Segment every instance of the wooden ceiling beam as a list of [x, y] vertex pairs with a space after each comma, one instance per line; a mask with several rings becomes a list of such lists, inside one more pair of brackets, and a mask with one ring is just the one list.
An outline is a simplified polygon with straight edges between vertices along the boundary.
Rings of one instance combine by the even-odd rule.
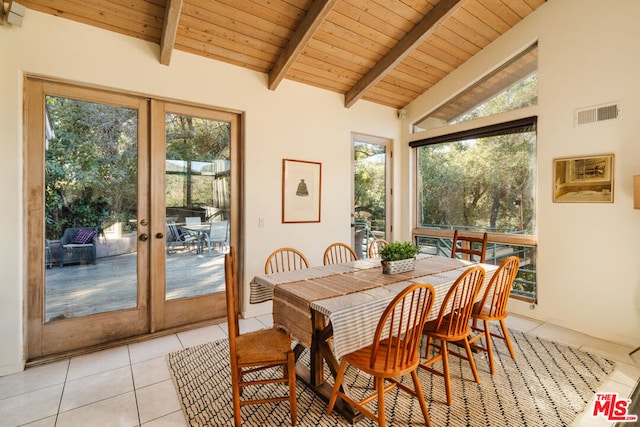
[[275, 90], [286, 74], [295, 62], [333, 8], [338, 0], [318, 0], [313, 2], [311, 7], [276, 61], [268, 76], [268, 89]]
[[160, 63], [164, 65], [169, 65], [176, 38], [183, 0], [167, 0], [167, 5], [166, 5], [164, 22], [160, 47]]
[[372, 68], [345, 94], [345, 107], [348, 108], [365, 95], [365, 93], [380, 81], [417, 47], [423, 42], [445, 21], [462, 6], [465, 0], [442, 0], [417, 24]]

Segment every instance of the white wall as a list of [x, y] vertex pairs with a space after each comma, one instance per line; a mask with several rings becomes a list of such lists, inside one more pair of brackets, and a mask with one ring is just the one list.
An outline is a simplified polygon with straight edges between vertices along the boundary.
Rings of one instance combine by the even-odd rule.
[[[0, 375], [20, 370], [23, 366], [25, 280], [24, 265], [22, 178], [22, 82], [24, 73], [41, 75], [122, 90], [221, 107], [244, 112], [246, 120], [245, 131], [246, 180], [245, 193], [245, 279], [263, 272], [265, 256], [279, 246], [296, 246], [302, 250], [313, 264], [321, 263], [322, 249], [334, 241], [350, 241], [351, 131], [374, 135], [400, 141], [400, 127], [394, 110], [363, 101], [345, 110], [343, 96], [285, 80], [275, 92], [266, 89], [266, 75], [176, 51], [169, 67], [159, 64], [157, 45], [28, 10], [21, 28], [0, 25], [0, 91], [0, 139], [4, 153], [0, 160], [0, 201], [0, 233], [5, 244], [0, 246]], [[283, 158], [323, 162], [322, 222], [318, 224], [281, 225], [281, 175]], [[265, 304], [249, 309], [249, 314], [267, 312], [270, 305]], [[264, 227], [258, 228], [258, 217], [264, 217]]]
[[[539, 102], [534, 111], [538, 116], [538, 289], [539, 305], [532, 311], [527, 304], [510, 302], [511, 311], [580, 331], [596, 337], [635, 346], [640, 344], [640, 247], [640, 210], [632, 210], [632, 176], [640, 173], [640, 126], [637, 119], [640, 115], [640, 58], [637, 54], [640, 50], [640, 3], [636, 0], [618, 0], [611, 2], [596, 0], [550, 0], [519, 24], [409, 106], [403, 137], [403, 182], [409, 182], [410, 151], [406, 145], [409, 124], [459, 91], [474, 80], [535, 40], [539, 40]], [[555, 157], [615, 153], [614, 204], [552, 203], [552, 162]], [[573, 123], [573, 110], [616, 101], [620, 102], [620, 119], [577, 127]], [[413, 200], [406, 185], [402, 195], [403, 204]]]

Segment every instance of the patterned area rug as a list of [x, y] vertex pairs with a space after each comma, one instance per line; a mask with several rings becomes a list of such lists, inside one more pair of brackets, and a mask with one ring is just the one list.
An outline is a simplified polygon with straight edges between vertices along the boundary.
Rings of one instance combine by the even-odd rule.
[[[450, 408], [446, 403], [443, 378], [418, 369], [433, 426], [569, 426], [584, 409], [602, 382], [614, 370], [614, 363], [604, 358], [516, 331], [510, 331], [517, 360], [512, 360], [504, 342], [498, 342], [494, 347], [496, 374], [490, 375], [487, 358], [481, 353], [474, 354], [480, 378], [480, 384], [475, 383], [467, 361], [450, 356], [453, 402]], [[169, 354], [168, 361], [187, 421], [190, 426], [233, 426], [233, 416], [228, 341], [220, 340]], [[334, 411], [331, 415], [326, 415], [326, 403], [298, 380], [297, 388], [298, 426], [346, 426], [348, 422]], [[425, 425], [416, 399], [396, 390], [386, 394], [387, 421], [394, 426]], [[243, 426], [276, 426], [289, 425], [289, 404], [284, 403], [243, 406]], [[368, 375], [349, 368], [347, 374], [352, 393], [358, 395], [370, 391], [372, 384]], [[267, 396], [282, 392], [279, 385], [260, 387], [255, 393]], [[364, 418], [356, 426], [374, 426], [370, 419]], [[442, 368], [439, 362], [435, 368]], [[409, 376], [406, 383], [412, 383]]]

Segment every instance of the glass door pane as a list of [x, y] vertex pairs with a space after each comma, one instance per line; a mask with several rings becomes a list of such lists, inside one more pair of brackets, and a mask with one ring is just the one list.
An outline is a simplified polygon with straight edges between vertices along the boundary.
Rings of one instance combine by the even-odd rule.
[[369, 244], [375, 239], [388, 239], [387, 203], [388, 193], [387, 177], [389, 173], [387, 165], [387, 144], [379, 138], [358, 135], [354, 136], [353, 149], [354, 191], [353, 197], [354, 239], [353, 244], [359, 258], [366, 257]]
[[138, 150], [138, 109], [114, 106], [56, 96], [46, 96], [45, 125], [45, 257], [45, 309], [44, 322], [50, 322], [138, 307], [137, 260]]
[[224, 253], [228, 250], [230, 234], [230, 164], [230, 139], [231, 123], [224, 121], [195, 117], [182, 114], [166, 113], [165, 201], [166, 213], [166, 290], [165, 297], [167, 301], [210, 294], [224, 291]]

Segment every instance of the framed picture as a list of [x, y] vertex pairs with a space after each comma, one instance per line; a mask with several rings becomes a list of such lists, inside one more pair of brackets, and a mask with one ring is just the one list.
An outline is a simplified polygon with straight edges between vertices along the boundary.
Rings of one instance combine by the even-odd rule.
[[320, 222], [321, 192], [321, 163], [299, 160], [283, 159], [282, 190], [282, 223], [301, 223]]
[[614, 185], [613, 181], [614, 175], [614, 154], [589, 156], [554, 159], [553, 169], [554, 173], [554, 181], [553, 202], [613, 203]]

